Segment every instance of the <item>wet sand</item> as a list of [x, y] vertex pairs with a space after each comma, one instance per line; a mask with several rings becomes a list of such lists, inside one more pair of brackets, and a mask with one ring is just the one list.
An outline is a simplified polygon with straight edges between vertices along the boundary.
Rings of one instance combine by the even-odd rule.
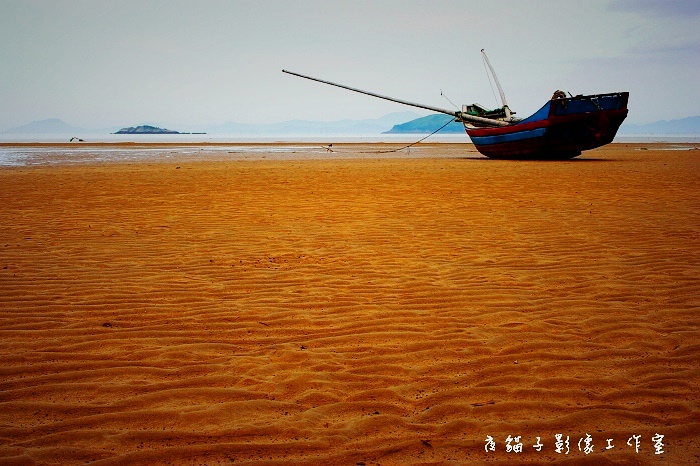
[[[256, 151], [255, 160], [183, 158], [172, 162], [62, 164], [0, 168], [0, 464], [382, 464], [699, 464], [700, 456], [700, 150], [667, 151], [663, 145], [612, 144], [569, 162], [512, 162], [481, 159], [464, 144], [434, 144], [412, 151], [411, 156], [362, 154], [367, 147], [340, 145], [334, 154], [282, 157]], [[556, 434], [570, 443], [557, 453]], [[657, 455], [652, 437], [663, 434]], [[490, 435], [496, 451], [484, 451]]]

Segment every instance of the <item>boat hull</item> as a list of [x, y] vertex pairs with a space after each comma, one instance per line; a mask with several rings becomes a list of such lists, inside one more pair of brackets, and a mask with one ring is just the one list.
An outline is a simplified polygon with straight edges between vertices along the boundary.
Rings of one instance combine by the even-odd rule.
[[620, 126], [627, 115], [628, 92], [581, 96], [551, 100], [532, 116], [515, 124], [503, 127], [474, 128], [465, 126], [466, 131], [479, 152], [490, 158], [499, 159], [542, 159], [559, 160], [570, 159], [580, 155], [582, 151], [593, 149], [612, 142]]

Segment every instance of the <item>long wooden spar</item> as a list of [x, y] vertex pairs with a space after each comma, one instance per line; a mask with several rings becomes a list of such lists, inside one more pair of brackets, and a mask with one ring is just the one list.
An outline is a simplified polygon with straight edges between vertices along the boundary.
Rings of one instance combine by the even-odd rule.
[[339, 84], [304, 75], [286, 70], [282, 70], [284, 73], [310, 80], [338, 87], [355, 92], [406, 105], [433, 111], [453, 116], [458, 120], [464, 122], [471, 122], [478, 123], [482, 125], [497, 126], [509, 126], [508, 122], [486, 118], [479, 117], [459, 111], [452, 111], [431, 106], [411, 102], [382, 95]]

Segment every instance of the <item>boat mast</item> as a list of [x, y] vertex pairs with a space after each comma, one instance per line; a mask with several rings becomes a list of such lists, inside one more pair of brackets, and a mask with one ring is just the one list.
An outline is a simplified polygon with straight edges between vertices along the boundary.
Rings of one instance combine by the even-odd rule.
[[506, 99], [505, 94], [500, 84], [496, 74], [486, 54], [484, 49], [481, 50], [482, 55], [493, 77], [499, 92], [502, 103], [506, 116], [505, 121], [512, 121], [512, 115], [507, 103]]

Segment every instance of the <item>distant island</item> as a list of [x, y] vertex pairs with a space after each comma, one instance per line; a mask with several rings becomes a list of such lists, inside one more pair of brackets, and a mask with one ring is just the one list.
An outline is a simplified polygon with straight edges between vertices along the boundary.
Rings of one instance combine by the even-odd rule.
[[192, 133], [180, 132], [163, 128], [147, 125], [139, 125], [141, 126], [123, 128], [112, 134], [207, 134], [205, 133]]
[[441, 130], [441, 133], [464, 134], [465, 130], [463, 124], [455, 122], [453, 117], [443, 114], [433, 114], [406, 122], [406, 123], [394, 125], [389, 131], [386, 131], [382, 134], [430, 134], [449, 122], [451, 122]]

